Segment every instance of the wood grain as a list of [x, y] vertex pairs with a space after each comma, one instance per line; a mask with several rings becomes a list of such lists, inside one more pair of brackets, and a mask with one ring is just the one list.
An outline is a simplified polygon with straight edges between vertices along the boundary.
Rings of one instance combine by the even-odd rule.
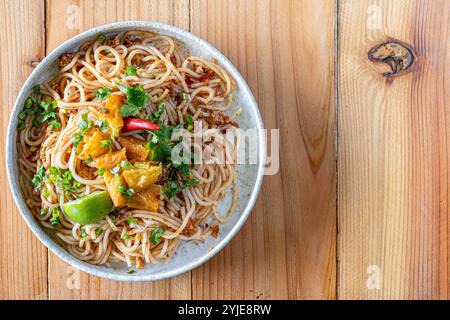
[[[166, 22], [186, 29], [189, 28], [189, 1], [156, 1], [152, 0], [144, 1], [53, 1], [49, 0], [47, 4], [47, 47], [48, 51], [52, 49], [74, 35], [92, 27], [116, 21], [131, 20], [145, 20]], [[74, 269], [63, 262], [53, 254], [49, 254], [49, 299], [191, 299], [191, 280], [190, 273], [165, 281], [141, 283], [131, 283], [110, 281], [94, 277]]]
[[[379, 1], [341, 1], [339, 13], [339, 106], [338, 204], [339, 220], [338, 256], [339, 260], [338, 297], [344, 299], [379, 298], [402, 299], [448, 299], [448, 283], [449, 209], [448, 205], [449, 183], [449, 132], [447, 128], [450, 118], [449, 104], [450, 28], [450, 1]], [[367, 60], [367, 51], [371, 46], [383, 42], [389, 37], [406, 42], [417, 52], [417, 61], [411, 71], [390, 80], [380, 75], [382, 69]], [[379, 290], [371, 280], [380, 270], [381, 280]], [[379, 26], [374, 19], [374, 13], [380, 16]]]
[[194, 0], [191, 4], [191, 30], [217, 47], [236, 65], [248, 82], [258, 102], [266, 128], [279, 128], [281, 139], [281, 169], [278, 175], [266, 177], [257, 205], [242, 230], [226, 248], [208, 263], [193, 271], [193, 298], [236, 299], [335, 298], [336, 250], [335, 140], [334, 75], [334, 8], [332, 2], [303, 1], [208, 1]]
[[0, 125], [0, 141], [2, 141], [2, 150], [0, 154], [0, 185], [3, 191], [0, 195], [0, 299], [47, 299], [47, 249], [39, 243], [21, 217], [13, 201], [7, 180], [4, 154], [4, 145], [10, 114], [18, 92], [23, 82], [32, 70], [32, 63], [41, 60], [45, 54], [44, 11], [44, 1], [31, 1], [26, 0], [16, 1], [0, 1], [0, 41], [3, 49], [0, 53], [0, 98], [2, 109]]

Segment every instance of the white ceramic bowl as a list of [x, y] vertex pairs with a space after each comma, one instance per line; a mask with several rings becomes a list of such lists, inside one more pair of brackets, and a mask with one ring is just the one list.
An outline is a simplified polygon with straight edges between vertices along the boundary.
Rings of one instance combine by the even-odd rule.
[[[115, 264], [111, 266], [100, 266], [92, 265], [77, 259], [68, 253], [54, 238], [51, 234], [44, 230], [29, 210], [22, 195], [19, 187], [16, 143], [17, 133], [16, 129], [18, 116], [33, 86], [50, 79], [57, 70], [57, 61], [61, 54], [76, 50], [83, 42], [96, 36], [100, 33], [111, 34], [124, 32], [130, 30], [142, 30], [151, 31], [170, 36], [181, 41], [185, 47], [190, 49], [192, 55], [200, 55], [209, 58], [215, 58], [221, 66], [225, 68], [236, 81], [236, 87], [234, 107], [240, 106], [244, 109], [239, 121], [241, 128], [263, 129], [263, 125], [257, 105], [250, 89], [241, 75], [228, 59], [210, 44], [194, 35], [178, 28], [166, 24], [140, 21], [129, 21], [110, 24], [94, 28], [80, 34], [68, 40], [54, 50], [39, 64], [26, 81], [20, 91], [14, 106], [10, 119], [6, 144], [6, 161], [8, 177], [12, 193], [16, 203], [24, 219], [35, 235], [55, 254], [66, 262], [79, 269], [97, 276], [115, 280], [130, 281], [145, 281], [158, 280], [178, 275], [194, 268], [205, 262], [222, 249], [239, 230], [247, 218], [256, 200], [263, 177], [265, 154], [265, 137], [260, 129], [257, 135], [257, 164], [249, 165], [238, 165], [238, 175], [237, 182], [239, 190], [239, 197], [237, 207], [232, 219], [221, 227], [217, 240], [211, 237], [200, 244], [189, 242], [183, 243], [178, 249], [174, 258], [167, 263], [156, 265], [147, 264], [145, 268], [137, 270], [135, 274], [128, 274], [129, 268], [124, 264]], [[227, 203], [221, 203], [220, 207], [225, 207]]]

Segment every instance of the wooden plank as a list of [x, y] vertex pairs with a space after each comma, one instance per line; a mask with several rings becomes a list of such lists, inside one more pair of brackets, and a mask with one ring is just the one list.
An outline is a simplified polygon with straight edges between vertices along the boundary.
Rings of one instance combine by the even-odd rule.
[[267, 128], [279, 128], [281, 139], [281, 169], [278, 175], [266, 177], [259, 199], [248, 221], [230, 245], [208, 263], [193, 271], [193, 299], [266, 299], [335, 298], [336, 254], [335, 123], [333, 50], [334, 46], [334, 8], [332, 1], [210, 1], [192, 0], [191, 5], [191, 30], [217, 47], [236, 65], [248, 82], [258, 102]]
[[[0, 299], [45, 299], [47, 295], [47, 250], [33, 235], [22, 218], [13, 201], [6, 176], [5, 159], [3, 149], [0, 153], [0, 188], [5, 191], [0, 194]], [[3, 48], [0, 54], [0, 98], [2, 109], [2, 115], [0, 123], [0, 141], [6, 141], [6, 134], [11, 111], [18, 92], [23, 83], [33, 69], [32, 65], [43, 57], [45, 53], [44, 28], [44, 1], [10, 1], [0, 1], [0, 42]]]
[[[339, 232], [338, 236], [339, 278], [338, 298], [346, 299], [375, 298], [412, 299], [448, 299], [448, 248], [449, 244], [448, 223], [450, 217], [448, 203], [449, 181], [449, 131], [447, 125], [450, 119], [449, 100], [450, 31], [450, 1], [387, 1], [353, 1], [340, 1], [339, 20], [339, 96], [338, 209]], [[371, 47], [384, 41], [389, 37], [400, 40], [412, 46], [417, 53], [417, 59], [410, 71], [391, 79], [381, 76], [381, 67], [368, 60], [367, 53]]]
[[[154, 0], [140, 1], [74, 1], [70, 0], [58, 1], [48, 0], [47, 5], [47, 48], [51, 50], [69, 38], [89, 28], [111, 22], [127, 20], [144, 20], [166, 22], [185, 29], [189, 28], [189, 0], [175, 1]], [[130, 283], [109, 281], [85, 274], [71, 268], [52, 254], [49, 254], [49, 299], [56, 299], [187, 299], [191, 298], [191, 278], [190, 272], [167, 281], [140, 283]]]

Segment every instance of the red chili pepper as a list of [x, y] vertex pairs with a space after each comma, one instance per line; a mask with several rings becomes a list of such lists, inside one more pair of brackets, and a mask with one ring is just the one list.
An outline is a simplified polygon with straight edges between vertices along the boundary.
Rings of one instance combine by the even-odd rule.
[[26, 158], [28, 160], [32, 162], [35, 156], [36, 156], [36, 152], [33, 152], [29, 154]]
[[208, 80], [213, 77], [215, 73], [214, 72], [213, 70], [210, 70], [206, 73], [205, 73], [198, 78], [198, 80], [202, 82], [206, 80]]
[[185, 82], [188, 88], [191, 88], [192, 82], [190, 78], [186, 75], [185, 76]]
[[159, 126], [149, 121], [144, 119], [132, 118], [128, 118], [124, 119], [124, 124], [123, 131], [144, 130], [160, 130]]

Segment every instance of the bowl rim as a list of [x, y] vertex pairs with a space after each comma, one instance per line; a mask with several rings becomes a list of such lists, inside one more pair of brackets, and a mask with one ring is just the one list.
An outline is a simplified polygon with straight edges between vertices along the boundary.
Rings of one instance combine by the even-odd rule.
[[[245, 222], [254, 206], [259, 193], [263, 178], [266, 155], [266, 141], [262, 119], [258, 106], [249, 86], [236, 67], [232, 64], [230, 60], [211, 44], [190, 32], [168, 24], [158, 22], [133, 20], [116, 22], [95, 27], [87, 30], [65, 41], [49, 53], [30, 74], [22, 86], [18, 94], [9, 118], [6, 141], [6, 164], [8, 181], [13, 198], [20, 213], [28, 226], [34, 234], [48, 249], [65, 262], [72, 266], [90, 274], [111, 280], [136, 282], [161, 280], [176, 276], [192, 270], [210, 259], [226, 246], [237, 233]], [[171, 270], [160, 271], [149, 274], [135, 275], [113, 273], [95, 268], [90, 264], [76, 258], [59, 245], [46, 233], [33, 215], [28, 209], [21, 193], [18, 180], [13, 173], [13, 167], [17, 165], [17, 160], [13, 157], [16, 146], [15, 135], [16, 131], [15, 120], [21, 108], [20, 102], [30, 91], [41, 72], [49, 68], [60, 55], [70, 50], [73, 46], [91, 38], [101, 32], [113, 32], [117, 29], [125, 29], [152, 29], [156, 31], [168, 32], [174, 34], [181, 40], [188, 40], [206, 48], [214, 56], [220, 58], [221, 65], [227, 70], [237, 83], [240, 90], [249, 98], [249, 102], [246, 106], [255, 118], [258, 131], [258, 164], [256, 181], [242, 214], [223, 239], [212, 248], [208, 250], [194, 261], [190, 261]]]

